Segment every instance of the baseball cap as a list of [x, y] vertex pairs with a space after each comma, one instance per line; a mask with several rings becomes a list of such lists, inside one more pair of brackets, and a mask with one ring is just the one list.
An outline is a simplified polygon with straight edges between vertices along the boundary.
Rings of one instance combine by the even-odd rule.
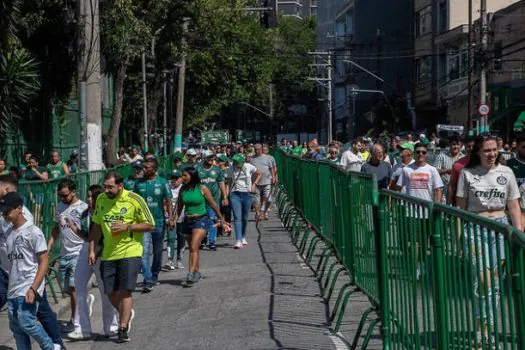
[[206, 150], [201, 153], [201, 154], [203, 158], [207, 158], [215, 155], [215, 153], [210, 150]]
[[221, 154], [218, 158], [220, 161], [225, 162], [229, 162], [230, 160], [224, 153], [222, 156]]
[[0, 200], [0, 213], [5, 213], [12, 209], [14, 209], [18, 207], [23, 205], [23, 200], [17, 192], [10, 192], [3, 196]]
[[430, 144], [430, 140], [425, 136], [420, 138], [420, 142], [425, 145], [426, 145]]
[[136, 169], [142, 170], [144, 168], [144, 164], [142, 160], [138, 160], [134, 162], [133, 161], [132, 166], [135, 170]]
[[398, 146], [398, 147], [402, 149], [406, 149], [411, 151], [414, 152], [414, 148], [413, 144], [409, 143], [404, 143]]
[[239, 153], [235, 154], [232, 158], [233, 162], [236, 163], [244, 163], [246, 160], [244, 156], [242, 154]]
[[182, 174], [180, 170], [174, 170], [171, 175], [172, 180], [174, 178], [179, 178], [183, 175]]
[[196, 150], [192, 148], [191, 148], [187, 150], [186, 155], [191, 156], [196, 156], [197, 154]]

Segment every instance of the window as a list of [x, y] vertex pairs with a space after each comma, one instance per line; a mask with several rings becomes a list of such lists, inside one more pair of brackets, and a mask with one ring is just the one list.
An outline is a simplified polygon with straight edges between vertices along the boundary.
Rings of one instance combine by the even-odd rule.
[[511, 81], [517, 80], [521, 80], [522, 78], [522, 69], [520, 68], [513, 68], [512, 71], [511, 77]]
[[353, 12], [349, 11], [346, 14], [346, 34], [353, 34]]
[[448, 1], [446, 0], [445, 1], [441, 1], [439, 4], [438, 13], [438, 29], [439, 33], [443, 33], [447, 31], [449, 27], [448, 20]]
[[419, 59], [416, 66], [417, 72], [417, 81], [418, 83], [422, 83], [431, 80], [432, 62], [432, 58], [430, 57], [424, 57], [426, 58]]
[[312, 17], [316, 17], [317, 15], [317, 7], [310, 7], [310, 14]]
[[345, 114], [346, 110], [346, 88], [344, 87], [336, 87], [335, 92], [335, 104], [333, 107], [335, 114], [336, 119], [339, 119]]
[[335, 25], [335, 33], [336, 37], [343, 37], [345, 34], [345, 22], [343, 21], [337, 21]]
[[431, 32], [431, 7], [429, 6], [417, 12], [415, 18], [415, 25], [416, 37], [418, 37], [426, 34], [430, 32]]
[[463, 46], [462, 48], [458, 49], [450, 49], [448, 53], [448, 62], [447, 66], [448, 78], [449, 81], [465, 77], [468, 75], [468, 53], [467, 49]]

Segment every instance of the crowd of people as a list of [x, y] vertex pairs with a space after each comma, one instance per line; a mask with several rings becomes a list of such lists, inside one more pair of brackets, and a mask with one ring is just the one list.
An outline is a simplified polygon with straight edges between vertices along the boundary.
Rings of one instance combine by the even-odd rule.
[[75, 173], [79, 171], [78, 164], [78, 152], [76, 151], [72, 152], [68, 161], [62, 161], [60, 152], [55, 150], [50, 153], [50, 158], [47, 164], [42, 162], [39, 156], [29, 151], [26, 151], [20, 165], [9, 165], [5, 159], [0, 158], [0, 175], [9, 175], [19, 180], [34, 181], [39, 181], [59, 178], [71, 173]]
[[[326, 147], [327, 152], [314, 140], [309, 143], [306, 149], [295, 142], [282, 141], [281, 149], [295, 156], [333, 163], [345, 170], [375, 175], [379, 189], [387, 189], [400, 192], [422, 200], [451, 205], [497, 222], [514, 226], [517, 230], [522, 231], [525, 224], [525, 135], [521, 135], [508, 146], [499, 138], [489, 134], [465, 139], [453, 134], [446, 140], [429, 140], [424, 134], [417, 140], [395, 137], [386, 143], [384, 139], [371, 140], [359, 137], [345, 147], [335, 141]], [[463, 243], [463, 253], [469, 255], [473, 273], [473, 294], [479, 297], [480, 303], [476, 309], [478, 325], [474, 348], [482, 348], [484, 343], [495, 346], [494, 309], [491, 305], [494, 295], [499, 302], [499, 281], [501, 270], [505, 265], [504, 235], [473, 224], [466, 224], [460, 235]], [[423, 210], [407, 211], [407, 215], [416, 219], [429, 218]], [[418, 279], [423, 272], [418, 257], [416, 262], [416, 275]], [[435, 155], [430, 163], [428, 155], [431, 151]]]
[[[133, 173], [128, 179], [113, 171], [108, 171], [102, 184], [90, 184], [85, 201], [79, 198], [77, 184], [66, 175], [72, 170], [59, 161], [59, 154], [54, 151], [50, 165], [32, 171], [38, 176], [58, 178], [57, 195], [60, 201], [55, 210], [55, 225], [47, 240], [17, 191], [20, 177], [8, 172], [0, 176], [0, 308], [7, 304], [10, 324], [18, 349], [31, 349], [31, 337], [44, 349], [64, 349], [62, 335], [75, 341], [92, 339], [91, 315], [95, 298], [89, 291], [88, 284], [93, 274], [97, 279], [103, 311], [103, 331], [105, 337], [116, 337], [116, 342], [129, 342], [132, 322], [136, 315], [133, 305], [132, 291], [136, 290], [138, 274], [142, 275], [142, 293], [150, 293], [159, 284], [159, 273], [186, 268], [182, 260], [185, 250], [189, 250], [186, 283], [191, 286], [201, 279], [199, 250], [217, 251], [217, 235], [231, 236], [233, 227], [235, 239], [231, 246], [236, 250], [248, 246], [247, 227], [249, 212], [255, 211], [255, 220], [267, 220], [274, 187], [278, 181], [275, 159], [268, 154], [269, 146], [260, 144], [236, 144], [192, 149], [174, 154], [173, 171], [159, 168], [158, 160], [150, 153], [140, 154], [134, 146], [122, 156], [123, 161], [132, 163]], [[45, 276], [48, 270], [50, 253], [56, 244], [60, 245], [59, 271], [62, 288], [71, 300], [70, 321], [60, 326], [48, 303], [45, 288]], [[163, 252], [166, 239], [167, 260], [163, 262]]]

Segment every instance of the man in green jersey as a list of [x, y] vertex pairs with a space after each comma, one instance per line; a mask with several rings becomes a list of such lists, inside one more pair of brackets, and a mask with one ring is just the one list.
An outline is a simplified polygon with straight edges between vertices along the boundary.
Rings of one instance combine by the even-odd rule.
[[[203, 159], [203, 163], [196, 167], [201, 183], [205, 184], [211, 192], [212, 195], [217, 206], [220, 208], [221, 205], [228, 206], [227, 192], [226, 190], [224, 173], [222, 169], [214, 164], [215, 158], [215, 154], [211, 151], [207, 150], [202, 153]], [[208, 246], [210, 250], [216, 250], [216, 242], [217, 228], [214, 226], [217, 216], [213, 209], [209, 206], [207, 206], [207, 210], [210, 221], [208, 228]]]
[[124, 183], [124, 187], [125, 189], [130, 191], [134, 191], [136, 183], [144, 177], [144, 171], [143, 173], [144, 165], [143, 161], [139, 160], [133, 163], [132, 168], [132, 173]]
[[191, 148], [187, 150], [186, 155], [186, 162], [183, 162], [180, 166], [179, 170], [182, 172], [185, 168], [190, 167], [194, 167], [196, 168], [199, 164], [197, 151], [193, 148]]
[[[172, 219], [172, 207], [171, 203], [172, 195], [170, 186], [168, 180], [157, 175], [158, 164], [155, 159], [149, 159], [144, 162], [144, 178], [135, 183], [134, 192], [140, 195], [146, 202], [155, 220], [155, 227], [144, 235], [142, 243], [144, 248], [144, 252], [142, 260], [142, 270], [144, 279], [143, 288], [143, 293], [149, 293], [158, 282], [158, 276], [161, 270], [165, 221], [165, 210], [168, 214], [167, 217], [170, 218], [168, 223], [169, 229], [175, 228], [175, 223]], [[150, 257], [153, 252], [153, 263]]]
[[104, 192], [98, 196], [88, 239], [89, 243], [89, 264], [94, 265], [97, 258], [95, 251], [95, 242], [99, 241], [103, 234], [104, 240], [100, 268], [105, 291], [114, 307], [118, 310], [119, 317], [118, 342], [129, 342], [130, 338], [128, 333], [135, 314], [132, 308], [132, 297], [141, 263], [143, 250], [142, 241], [143, 233], [151, 231], [154, 226], [154, 219], [147, 205], [140, 195], [124, 189], [124, 180], [122, 176], [114, 171], [109, 171], [104, 178]]
[[292, 155], [296, 156], [297, 157], [302, 157], [303, 153], [303, 149], [301, 145], [299, 145], [297, 140], [294, 140], [292, 143], [292, 147], [291, 151]]
[[53, 151], [51, 154], [51, 162], [47, 165], [47, 169], [49, 174], [49, 179], [53, 179], [61, 177], [63, 177], [68, 174], [69, 174], [69, 169], [66, 163], [62, 162], [60, 158], [60, 153], [57, 151]]

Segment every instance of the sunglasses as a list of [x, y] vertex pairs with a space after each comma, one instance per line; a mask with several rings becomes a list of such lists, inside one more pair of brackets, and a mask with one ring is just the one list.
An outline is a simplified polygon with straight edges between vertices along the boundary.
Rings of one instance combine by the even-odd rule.
[[425, 155], [427, 154], [427, 151], [415, 151], [416, 154], [420, 154]]

